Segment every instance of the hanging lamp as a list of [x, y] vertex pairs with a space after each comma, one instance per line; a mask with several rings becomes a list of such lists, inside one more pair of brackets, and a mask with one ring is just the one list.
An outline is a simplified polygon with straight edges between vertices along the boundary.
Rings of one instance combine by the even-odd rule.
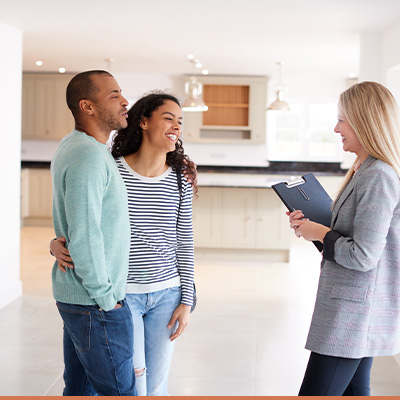
[[290, 111], [290, 108], [288, 104], [284, 99], [284, 92], [286, 88], [283, 82], [282, 81], [282, 62], [277, 62], [278, 67], [279, 77], [277, 86], [276, 91], [276, 99], [271, 103], [267, 109], [267, 110], [271, 110]]
[[203, 85], [197, 79], [195, 75], [195, 68], [198, 61], [188, 55], [189, 62], [192, 64], [193, 68], [192, 76], [190, 78], [185, 84], [185, 88], [186, 98], [182, 104], [182, 110], [192, 112], [203, 112], [208, 110], [208, 106], [204, 102], [202, 97], [203, 89]]

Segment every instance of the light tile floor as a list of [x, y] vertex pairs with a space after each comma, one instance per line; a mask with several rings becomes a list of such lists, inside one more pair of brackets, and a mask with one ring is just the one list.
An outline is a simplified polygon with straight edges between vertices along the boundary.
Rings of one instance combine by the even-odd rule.
[[[319, 255], [311, 245], [295, 239], [290, 263], [214, 263], [210, 260], [196, 261], [196, 283], [199, 301], [186, 332], [177, 343], [170, 373], [169, 390], [172, 395], [246, 395], [296, 395], [300, 384], [309, 355], [304, 346], [314, 302], [318, 276]], [[48, 242], [53, 236], [52, 229], [43, 227], [24, 227], [21, 232], [21, 275], [24, 286], [24, 295], [0, 311], [0, 330], [2, 339], [0, 345], [0, 395], [61, 395], [63, 386], [62, 324], [51, 295], [50, 273], [52, 258], [48, 253]], [[375, 359], [372, 374], [372, 395], [400, 395], [400, 368], [394, 357], [383, 357]]]

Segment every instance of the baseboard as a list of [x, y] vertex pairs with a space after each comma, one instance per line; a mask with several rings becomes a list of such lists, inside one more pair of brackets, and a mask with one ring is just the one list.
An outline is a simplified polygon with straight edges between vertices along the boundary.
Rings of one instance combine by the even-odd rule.
[[42, 217], [44, 218], [38, 217], [27, 217], [22, 219], [22, 226], [51, 226], [53, 225], [52, 218]]
[[22, 296], [22, 281], [19, 281], [10, 287], [4, 288], [5, 289], [0, 292], [0, 309], [1, 309], [9, 304], [21, 296]]
[[264, 250], [232, 249], [221, 249], [199, 248], [195, 247], [195, 261], [199, 261], [230, 262], [260, 262], [264, 263], [279, 262], [287, 263], [289, 260], [289, 250]]

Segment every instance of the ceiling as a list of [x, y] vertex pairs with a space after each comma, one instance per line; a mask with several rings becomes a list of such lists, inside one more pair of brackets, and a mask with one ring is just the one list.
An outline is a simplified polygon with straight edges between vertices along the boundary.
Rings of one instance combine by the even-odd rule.
[[[196, 0], [67, 0], [0, 0], [0, 23], [20, 29], [24, 32], [23, 67], [25, 71], [56, 71], [62, 66], [70, 73], [94, 68], [107, 69], [106, 57], [115, 59], [110, 68], [112, 73], [159, 73], [174, 76], [192, 73], [191, 67], [186, 59], [186, 53], [194, 53], [213, 74], [236, 75], [266, 75], [277, 74], [276, 61], [284, 61], [284, 71], [300, 71], [346, 77], [349, 72], [358, 72], [360, 33], [366, 31], [380, 31], [400, 18], [400, 0]], [[39, 59], [45, 62], [40, 69], [34, 63]]]

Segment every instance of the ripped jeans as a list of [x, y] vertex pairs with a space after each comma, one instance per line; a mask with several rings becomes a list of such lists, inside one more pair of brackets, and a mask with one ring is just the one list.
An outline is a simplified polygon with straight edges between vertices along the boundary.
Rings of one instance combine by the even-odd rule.
[[171, 342], [170, 337], [177, 327], [177, 323], [170, 329], [166, 328], [175, 310], [179, 305], [181, 301], [181, 287], [174, 287], [155, 292], [135, 294], [126, 293], [126, 299], [132, 314], [134, 343], [133, 347], [134, 349], [133, 361], [136, 377], [136, 388], [139, 396], [168, 396], [167, 386], [169, 370], [174, 346], [174, 342]]

